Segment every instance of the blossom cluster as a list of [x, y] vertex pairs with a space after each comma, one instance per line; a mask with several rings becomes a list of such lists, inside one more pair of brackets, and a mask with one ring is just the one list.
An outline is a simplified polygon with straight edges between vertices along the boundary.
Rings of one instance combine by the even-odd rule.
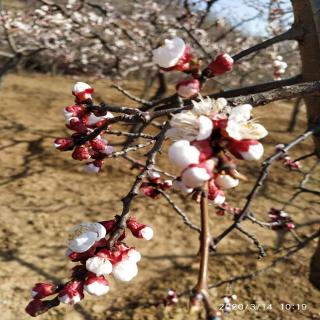
[[[109, 283], [106, 277], [111, 275], [117, 280], [125, 282], [131, 281], [138, 273], [138, 269], [137, 264], [141, 258], [140, 252], [133, 247], [128, 246], [122, 241], [127, 237], [126, 228], [111, 249], [109, 249], [106, 236], [111, 234], [117, 229], [117, 218], [97, 223], [83, 223], [78, 225], [71, 229], [66, 254], [69, 259], [73, 262], [81, 262], [72, 268], [70, 281], [63, 285], [56, 285], [52, 283], [37, 283], [32, 290], [32, 300], [26, 308], [26, 312], [33, 317], [48, 311], [51, 300], [42, 300], [56, 294], [57, 304], [61, 303], [73, 305], [81, 301], [84, 297], [84, 292], [97, 296], [101, 296], [109, 293]], [[153, 229], [146, 225], [137, 222], [135, 218], [131, 217], [126, 222], [127, 229], [129, 229], [133, 236], [140, 239], [151, 240], [153, 236]]]
[[66, 123], [66, 127], [75, 133], [68, 137], [57, 138], [54, 142], [55, 148], [61, 151], [73, 150], [72, 158], [79, 161], [92, 159], [93, 161], [86, 164], [85, 168], [87, 172], [99, 173], [101, 169], [105, 158], [112, 153], [113, 149], [102, 136], [106, 130], [101, 131], [100, 135], [81, 144], [77, 145], [78, 140], [86, 137], [95, 129], [105, 125], [113, 116], [111, 112], [100, 110], [92, 110], [92, 94], [94, 90], [88, 84], [81, 82], [77, 82], [73, 88], [72, 93], [75, 97], [75, 104], [68, 106], [64, 108], [64, 115]]
[[[200, 67], [199, 61], [196, 56], [192, 56], [189, 44], [186, 44], [184, 40], [178, 37], [171, 39], [165, 39], [163, 45], [153, 50], [153, 61], [164, 71], [181, 71], [192, 75], [186, 79], [179, 81], [176, 86], [176, 91], [179, 96], [183, 98], [192, 98], [198, 95], [201, 89], [202, 85], [201, 75], [199, 71]], [[222, 53], [206, 67], [205, 71], [206, 77], [211, 77], [221, 75], [232, 70], [233, 66], [233, 60], [231, 56], [225, 53]]]
[[180, 170], [180, 176], [174, 184], [176, 188], [189, 193], [195, 189], [201, 187], [208, 182], [208, 197], [214, 204], [219, 205], [223, 204], [225, 200], [225, 190], [238, 186], [240, 179], [246, 179], [236, 169], [236, 160], [258, 160], [262, 157], [264, 150], [263, 146], [258, 140], [267, 136], [267, 130], [251, 118], [252, 106], [248, 104], [232, 107], [228, 105], [226, 100], [222, 98], [215, 100], [208, 98], [202, 98], [198, 101], [192, 101], [193, 108], [174, 115], [170, 121], [171, 128], [167, 131], [167, 136], [176, 141], [170, 147], [168, 153], [169, 160]]

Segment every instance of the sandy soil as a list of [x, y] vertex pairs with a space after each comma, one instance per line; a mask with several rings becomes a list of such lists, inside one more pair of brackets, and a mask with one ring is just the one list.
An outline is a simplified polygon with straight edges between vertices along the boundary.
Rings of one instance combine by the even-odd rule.
[[[80, 222], [106, 220], [118, 213], [121, 207], [120, 198], [125, 195], [134, 177], [134, 172], [128, 171], [129, 165], [121, 159], [111, 160], [107, 163], [104, 173], [99, 176], [84, 174], [81, 164], [72, 160], [70, 154], [57, 152], [52, 147], [53, 138], [64, 134], [62, 108], [73, 101], [68, 91], [75, 79], [38, 75], [11, 75], [6, 78], [0, 93], [2, 137], [0, 147], [1, 152], [0, 233], [0, 284], [0, 318], [4, 320], [30, 319], [23, 311], [30, 297], [30, 290], [35, 282], [47, 280], [64, 281], [68, 279], [68, 269], [73, 265], [64, 258], [67, 229]], [[155, 201], [141, 197], [134, 202], [132, 212], [141, 220], [152, 225], [155, 231], [155, 239], [147, 243], [130, 239], [130, 243], [136, 245], [143, 255], [138, 276], [129, 286], [112, 282], [112, 289], [107, 296], [99, 298], [87, 296], [83, 302], [74, 308], [67, 306], [60, 306], [41, 317], [47, 320], [146, 319], [201, 319], [201, 315], [192, 317], [186, 313], [187, 299], [182, 299], [177, 307], [172, 309], [140, 306], [142, 303], [155, 301], [166, 294], [168, 287], [179, 291], [192, 287], [196, 279], [198, 263], [196, 255], [198, 248], [197, 235], [189, 230], [162, 199]], [[229, 293], [238, 294], [238, 304], [272, 304], [272, 311], [234, 311], [227, 319], [320, 319], [319, 301], [320, 293], [308, 283], [308, 263], [316, 243], [312, 243], [305, 249], [270, 271], [250, 281], [239, 281], [230, 286], [223, 285], [211, 291], [214, 304], [218, 307], [222, 302], [222, 295]], [[284, 253], [283, 248], [275, 252], [278, 235], [273, 231], [264, 230], [245, 222], [244, 227], [251, 230], [264, 245], [268, 255], [265, 259], [257, 260], [256, 248], [241, 234], [235, 232], [222, 242], [217, 253], [210, 258], [210, 283], [245, 273], [252, 272], [269, 264], [273, 258]], [[277, 163], [269, 182], [253, 207], [262, 219], [267, 219], [267, 210], [273, 206], [279, 206], [287, 200], [300, 177], [300, 173], [290, 173]], [[271, 133], [266, 140], [266, 156], [271, 153], [276, 143], [289, 141], [290, 137], [285, 130], [292, 105], [287, 103], [280, 103], [258, 108], [256, 114]], [[302, 238], [319, 227], [319, 199], [303, 195], [288, 209], [296, 222], [315, 221], [312, 225], [300, 227], [297, 231]], [[241, 171], [249, 176], [249, 181], [229, 194], [229, 203], [241, 206], [243, 196], [248, 192], [259, 169], [259, 164], [241, 165]], [[101, 99], [110, 102], [126, 102], [123, 97], [109, 88], [109, 83], [101, 81], [94, 85]], [[218, 217], [212, 207], [210, 211], [212, 233], [217, 234], [230, 223], [230, 216]], [[179, 195], [173, 195], [179, 205], [188, 212], [192, 220], [198, 224], [198, 209]], [[281, 301], [297, 304], [307, 304], [307, 310], [294, 313], [280, 309]], [[294, 155], [311, 149], [310, 141], [295, 150]], [[304, 129], [304, 115], [300, 116], [295, 135]], [[126, 83], [126, 87], [136, 93], [139, 88], [139, 83]], [[295, 242], [290, 234], [286, 234], [284, 247], [288, 247]], [[314, 187], [319, 184], [319, 172], [311, 183]], [[305, 164], [305, 171], [313, 162], [308, 160]]]

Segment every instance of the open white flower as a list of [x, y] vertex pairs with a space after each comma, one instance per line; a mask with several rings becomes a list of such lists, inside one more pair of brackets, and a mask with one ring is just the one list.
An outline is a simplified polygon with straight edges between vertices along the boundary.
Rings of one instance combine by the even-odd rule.
[[213, 99], [209, 98], [211, 97], [203, 98], [201, 96], [200, 101], [192, 101], [193, 107], [192, 112], [198, 115], [205, 115], [211, 118], [212, 117], [217, 114], [220, 113], [226, 114], [230, 109], [227, 104], [227, 100], [223, 98]]
[[184, 54], [186, 47], [184, 40], [178, 37], [176, 37], [172, 39], [165, 39], [164, 41], [164, 45], [160, 47], [155, 49], [152, 51], [153, 55], [153, 61], [161, 67], [164, 68], [169, 68], [174, 66], [178, 63], [180, 59]]
[[173, 116], [170, 122], [171, 128], [167, 132], [167, 136], [174, 140], [178, 140], [182, 139], [190, 141], [196, 140], [200, 141], [209, 138], [212, 132], [213, 128], [213, 123], [211, 119], [218, 114], [227, 114], [230, 107], [227, 106], [227, 102], [224, 98], [220, 98], [216, 100], [208, 98], [200, 98], [200, 102], [192, 101], [193, 105], [193, 109], [182, 112]]
[[226, 131], [230, 137], [237, 140], [252, 139], [258, 140], [265, 137], [268, 133], [266, 129], [260, 124], [254, 122], [254, 120], [250, 120], [251, 114], [252, 106], [248, 104], [244, 104], [233, 108], [230, 113], [226, 129]]
[[93, 246], [96, 241], [98, 241], [106, 236], [106, 229], [102, 224], [98, 223], [83, 223], [71, 228], [70, 232], [68, 244], [68, 248], [75, 252], [80, 253], [84, 252], [88, 250]]

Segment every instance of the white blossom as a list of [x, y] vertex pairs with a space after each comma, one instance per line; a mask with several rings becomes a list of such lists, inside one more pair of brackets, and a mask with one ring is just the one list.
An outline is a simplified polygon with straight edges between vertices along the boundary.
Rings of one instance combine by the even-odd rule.
[[153, 59], [156, 64], [163, 68], [169, 68], [175, 66], [183, 55], [185, 51], [186, 47], [184, 40], [178, 37], [176, 37], [172, 39], [167, 39], [164, 41], [164, 45], [158, 48], [153, 50]]

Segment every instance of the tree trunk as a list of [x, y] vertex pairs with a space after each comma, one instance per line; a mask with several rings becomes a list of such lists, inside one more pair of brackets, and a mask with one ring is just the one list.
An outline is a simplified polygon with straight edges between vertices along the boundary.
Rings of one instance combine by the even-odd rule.
[[[302, 63], [302, 75], [303, 81], [309, 81], [320, 80], [320, 0], [292, 0], [292, 3], [294, 12], [295, 24], [304, 28], [305, 32], [303, 37], [299, 41], [299, 47]], [[305, 96], [304, 98], [307, 110], [308, 125], [313, 125], [320, 121], [320, 95], [315, 95], [311, 96]], [[314, 286], [320, 289], [320, 238], [319, 240], [318, 246], [311, 260], [310, 267], [310, 280]], [[320, 159], [320, 133], [315, 135], [314, 134], [315, 151]]]

